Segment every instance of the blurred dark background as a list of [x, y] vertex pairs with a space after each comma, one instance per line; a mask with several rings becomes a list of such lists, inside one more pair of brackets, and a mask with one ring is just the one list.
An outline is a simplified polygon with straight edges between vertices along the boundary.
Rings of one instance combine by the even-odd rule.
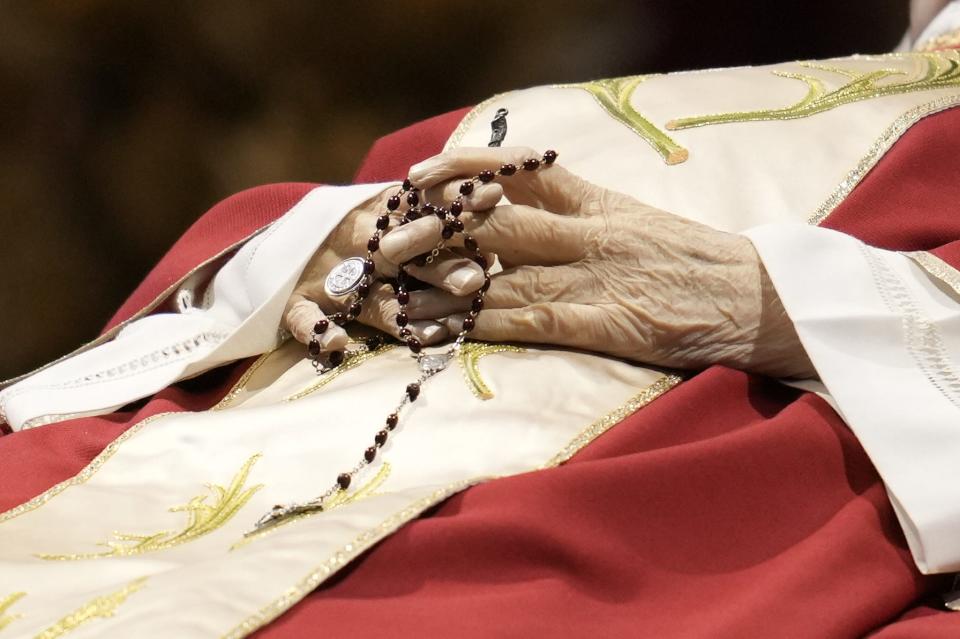
[[114, 310], [179, 234], [209, 206], [238, 189], [274, 181], [347, 182], [376, 137], [423, 118], [480, 101], [494, 93], [524, 86], [633, 74], [889, 51], [896, 45], [907, 26], [907, 0], [837, 0], [708, 2], [689, 0], [561, 2], [322, 2], [306, 0], [267, 2], [122, 2], [118, 0], [37, 1], [0, 3], [0, 310], [0, 379], [24, 372], [92, 339]]

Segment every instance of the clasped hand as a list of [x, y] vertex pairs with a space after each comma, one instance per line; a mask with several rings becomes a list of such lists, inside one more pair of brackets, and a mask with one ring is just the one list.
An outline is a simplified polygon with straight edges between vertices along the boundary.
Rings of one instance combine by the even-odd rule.
[[[815, 377], [815, 373], [752, 244], [743, 236], [724, 232], [643, 204], [632, 197], [593, 185], [557, 165], [532, 173], [520, 172], [512, 178], [478, 188], [465, 203], [464, 225], [483, 250], [495, 253], [503, 270], [494, 275], [471, 337], [479, 340], [545, 343], [585, 349], [648, 364], [687, 369], [719, 364], [778, 377]], [[412, 293], [407, 310], [414, 334], [425, 344], [436, 343], [458, 333], [475, 291], [484, 283], [481, 269], [457, 252], [460, 236], [456, 236], [433, 265], [409, 268], [410, 273], [433, 287]], [[351, 213], [313, 258], [289, 302], [284, 320], [294, 336], [305, 343], [321, 309], [340, 310], [323, 295], [323, 279], [336, 262], [362, 253], [386, 194]], [[517, 164], [538, 153], [524, 148], [454, 150], [411, 167], [410, 178], [429, 201], [452, 201], [459, 180], [505, 163]], [[395, 274], [397, 265], [436, 248], [442, 222], [429, 216], [390, 230], [381, 241], [378, 271], [387, 276]], [[359, 320], [396, 336], [397, 305], [386, 284], [372, 292]], [[324, 335], [323, 349], [343, 348], [347, 336], [339, 330]], [[504, 194], [511, 204], [494, 206]]]

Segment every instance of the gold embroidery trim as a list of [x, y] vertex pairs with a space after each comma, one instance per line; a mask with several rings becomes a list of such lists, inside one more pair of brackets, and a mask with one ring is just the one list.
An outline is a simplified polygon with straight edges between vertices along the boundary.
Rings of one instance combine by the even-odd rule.
[[854, 188], [906, 131], [923, 118], [951, 108], [960, 104], [960, 95], [948, 95], [914, 108], [898, 117], [880, 136], [856, 165], [844, 178], [831, 194], [808, 219], [809, 224], [818, 225], [845, 199]]
[[260, 459], [261, 454], [255, 454], [245, 462], [226, 488], [213, 484], [207, 486], [213, 497], [212, 503], [207, 503], [208, 495], [202, 494], [193, 497], [185, 504], [169, 508], [170, 512], [186, 512], [187, 522], [183, 529], [178, 532], [163, 531], [145, 535], [114, 532], [112, 540], [97, 545], [108, 547], [106, 551], [95, 553], [61, 554], [35, 554], [38, 558], [46, 560], [67, 561], [128, 556], [160, 551], [179, 546], [216, 531], [232, 519], [263, 486], [259, 484], [247, 487], [246, 483], [253, 465]]
[[[323, 512], [328, 512], [333, 509], [366, 499], [378, 495], [377, 491], [388, 478], [392, 469], [390, 464], [384, 460], [375, 476], [369, 481], [358, 489], [350, 493], [343, 491], [338, 492], [330, 499], [324, 503]], [[231, 546], [230, 550], [232, 551], [244, 546], [255, 540], [271, 534], [278, 529], [288, 524], [319, 514], [320, 511], [302, 513], [286, 518], [260, 531], [245, 537]]]
[[559, 452], [539, 469], [546, 469], [558, 466], [564, 463], [594, 440], [627, 417], [679, 384], [684, 379], [677, 375], [665, 375], [654, 383], [630, 399], [623, 405], [594, 422], [582, 431]]
[[[259, 610], [223, 635], [224, 639], [240, 639], [277, 618], [337, 571], [376, 543], [419, 515], [425, 510], [472, 485], [488, 480], [493, 477], [482, 477], [452, 483], [416, 501], [401, 511], [390, 516], [376, 527], [360, 533], [353, 541], [346, 544], [279, 597]], [[589, 425], [557, 454], [541, 468], [549, 468], [564, 463], [577, 451], [627, 416], [651, 402], [681, 381], [680, 376], [668, 375], [659, 379], [616, 409]]]
[[112, 593], [94, 598], [37, 635], [34, 639], [55, 639], [64, 635], [85, 623], [94, 619], [112, 617], [129, 596], [143, 588], [147, 580], [146, 576], [133, 581]]
[[620, 78], [611, 78], [573, 84], [556, 85], [556, 88], [575, 88], [587, 91], [602, 108], [612, 117], [630, 129], [651, 146], [664, 160], [669, 165], [681, 163], [687, 160], [689, 156], [688, 150], [679, 145], [667, 134], [651, 122], [635, 109], [631, 102], [631, 98], [636, 87], [651, 76], [639, 75]]
[[51, 499], [70, 487], [82, 484], [98, 471], [107, 460], [115, 454], [121, 445], [149, 424], [169, 415], [182, 413], [166, 412], [147, 417], [128, 429], [108, 445], [75, 476], [57, 484], [39, 495], [24, 503], [0, 514], [0, 524], [42, 506]]
[[283, 398], [283, 402], [290, 402], [302, 399], [318, 391], [345, 373], [372, 359], [388, 352], [396, 348], [398, 344], [390, 343], [382, 345], [373, 351], [367, 351], [349, 358], [332, 370], [325, 373], [321, 376], [318, 381], [305, 389], [287, 397]]
[[949, 264], [933, 254], [925, 251], [916, 251], [914, 252], [902, 252], [901, 254], [909, 258], [933, 277], [943, 283], [960, 296], [960, 272], [955, 269]]
[[466, 383], [473, 394], [479, 399], [486, 400], [493, 398], [494, 394], [482, 377], [479, 367], [479, 360], [488, 355], [507, 352], [520, 353], [525, 353], [527, 349], [513, 345], [484, 343], [470, 341], [462, 344], [458, 358]]
[[15, 613], [7, 614], [7, 611], [19, 600], [26, 596], [26, 592], [16, 592], [4, 597], [0, 597], [0, 630], [2, 630], [11, 623], [21, 618], [24, 615]]
[[223, 410], [231, 406], [245, 389], [252, 377], [274, 351], [271, 351], [262, 355], [256, 359], [220, 401], [208, 410], [217, 411]]
[[908, 72], [896, 69], [878, 69], [870, 71], [860, 71], [810, 62], [799, 63], [801, 67], [838, 74], [847, 79], [838, 89], [828, 90], [823, 81], [813, 75], [782, 71], [772, 71], [775, 76], [801, 81], [808, 86], [807, 94], [795, 104], [783, 108], [723, 113], [673, 119], [665, 125], [668, 130], [675, 130], [726, 123], [768, 120], [785, 120], [809, 117], [844, 105], [863, 100], [922, 91], [960, 87], [960, 53], [953, 51], [932, 53], [899, 54], [889, 57], [893, 59], [918, 59], [925, 67], [919, 77], [890, 81], [897, 76], [906, 76]]

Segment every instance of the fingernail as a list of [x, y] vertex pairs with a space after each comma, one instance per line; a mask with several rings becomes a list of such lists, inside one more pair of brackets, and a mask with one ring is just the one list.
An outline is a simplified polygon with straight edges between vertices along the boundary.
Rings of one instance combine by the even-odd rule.
[[477, 201], [496, 198], [498, 201], [503, 195], [503, 187], [498, 184], [488, 184], [486, 185], [481, 185], [474, 190], [469, 197], [470, 200]]
[[431, 172], [438, 168], [442, 163], [440, 156], [435, 156], [416, 164], [410, 167], [408, 176], [411, 181], [418, 186], [422, 186], [420, 182], [427, 178]]
[[321, 344], [324, 350], [338, 349], [343, 347], [348, 343], [349, 338], [345, 330], [340, 327], [335, 325], [332, 322], [328, 329], [321, 337]]
[[383, 236], [383, 238], [380, 243], [380, 250], [388, 253], [395, 254], [400, 253], [406, 249], [410, 243], [410, 231], [402, 227], [395, 229]]
[[427, 342], [443, 333], [445, 328], [433, 321], [413, 321], [408, 324], [412, 334], [423, 342]]
[[467, 266], [459, 268], [448, 275], [446, 279], [448, 283], [459, 291], [464, 292], [475, 290], [481, 286], [483, 276], [476, 270]]

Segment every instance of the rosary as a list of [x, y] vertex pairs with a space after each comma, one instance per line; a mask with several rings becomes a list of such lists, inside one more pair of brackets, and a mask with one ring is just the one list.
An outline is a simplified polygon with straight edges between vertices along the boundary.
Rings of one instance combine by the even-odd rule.
[[[496, 170], [484, 170], [460, 184], [458, 196], [446, 207], [427, 202], [421, 204], [419, 190], [406, 178], [396, 193], [388, 198], [385, 212], [377, 218], [374, 234], [367, 241], [366, 258], [356, 257], [348, 258], [332, 270], [325, 283], [328, 295], [349, 299], [347, 312], [338, 312], [314, 324], [308, 350], [313, 365], [318, 374], [325, 370], [319, 358], [321, 350], [319, 338], [329, 327], [329, 320], [341, 325], [357, 319], [374, 282], [375, 265], [374, 256], [379, 249], [380, 241], [394, 219], [404, 197], [409, 208], [397, 223], [401, 226], [427, 215], [434, 215], [443, 221], [440, 240], [432, 251], [399, 266], [394, 293], [400, 309], [395, 318], [399, 334], [417, 362], [420, 373], [417, 379], [406, 386], [403, 397], [374, 437], [372, 445], [365, 449], [361, 458], [352, 469], [339, 473], [335, 481], [325, 492], [306, 502], [276, 505], [255, 523], [255, 527], [248, 535], [276, 524], [292, 516], [324, 510], [324, 502], [338, 493], [348, 490], [355, 476], [365, 467], [373, 463], [377, 455], [399, 423], [400, 413], [404, 406], [417, 400], [420, 395], [422, 384], [445, 369], [450, 361], [458, 354], [467, 335], [475, 327], [477, 318], [484, 306], [484, 296], [491, 283], [488, 260], [481, 252], [477, 241], [467, 233], [460, 217], [463, 211], [463, 198], [470, 195], [478, 184], [486, 184], [499, 178], [513, 176], [520, 170], [532, 172], [552, 165], [559, 155], [550, 149], [540, 158], [526, 158], [519, 167], [513, 164], [503, 164]], [[432, 264], [455, 234], [463, 234], [463, 247], [471, 253], [470, 258], [483, 269], [484, 283], [472, 299], [471, 307], [454, 342], [444, 352], [436, 354], [422, 353], [422, 345], [407, 327], [409, 320], [406, 309], [410, 299], [408, 274], [404, 268], [412, 262], [419, 265]], [[343, 351], [334, 351], [328, 355], [328, 367], [336, 367], [344, 361]], [[379, 337], [367, 339], [366, 348], [372, 351], [380, 345]]]

